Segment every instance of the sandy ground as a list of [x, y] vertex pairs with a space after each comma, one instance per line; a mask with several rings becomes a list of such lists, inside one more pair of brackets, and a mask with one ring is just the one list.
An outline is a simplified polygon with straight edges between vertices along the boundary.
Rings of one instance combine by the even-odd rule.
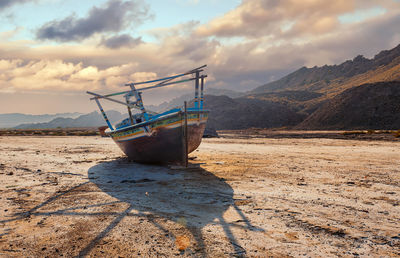
[[0, 257], [38, 256], [42, 257], [71, 256], [130, 257], [179, 256], [214, 257], [237, 256], [261, 257], [276, 256], [400, 256], [400, 142], [327, 139], [240, 139], [231, 138], [205, 139], [199, 149], [190, 155], [201, 167], [183, 170], [129, 163], [111, 139], [96, 137], [2, 137], [0, 143]]

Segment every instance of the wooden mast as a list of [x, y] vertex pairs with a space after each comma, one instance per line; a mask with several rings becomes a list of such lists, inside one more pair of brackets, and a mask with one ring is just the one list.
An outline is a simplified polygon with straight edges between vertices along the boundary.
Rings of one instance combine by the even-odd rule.
[[187, 110], [187, 101], [184, 101], [184, 116], [183, 133], [183, 137], [184, 135], [183, 142], [183, 163], [185, 167], [188, 167], [188, 127]]
[[194, 106], [197, 110], [199, 107], [199, 82], [200, 78], [199, 77], [200, 75], [199, 71], [197, 71], [195, 77], [196, 75], [195, 80], [195, 95]]
[[201, 82], [200, 97], [200, 109], [203, 109], [203, 103], [204, 97], [203, 93], [204, 87], [204, 80], [205, 76], [201, 76]]

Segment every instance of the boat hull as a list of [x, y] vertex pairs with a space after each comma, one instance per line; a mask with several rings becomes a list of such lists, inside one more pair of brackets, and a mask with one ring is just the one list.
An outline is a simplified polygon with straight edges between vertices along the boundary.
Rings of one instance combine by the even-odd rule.
[[[182, 111], [170, 116], [146, 123], [140, 126], [131, 126], [115, 132], [109, 132], [109, 134], [120, 148], [128, 157], [131, 160], [142, 163], [154, 163], [158, 164], [179, 163], [183, 162], [185, 151], [185, 145], [183, 133], [184, 127], [184, 115]], [[188, 112], [188, 154], [197, 149], [201, 142], [209, 112], [205, 111], [193, 112]]]

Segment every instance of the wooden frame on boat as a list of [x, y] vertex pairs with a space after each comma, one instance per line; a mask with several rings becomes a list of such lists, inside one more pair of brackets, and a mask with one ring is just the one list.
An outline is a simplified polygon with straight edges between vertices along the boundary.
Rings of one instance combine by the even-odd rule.
[[[204, 79], [208, 76], [201, 74], [206, 66], [204, 65], [183, 73], [158, 79], [141, 82], [128, 83], [124, 86], [129, 86], [131, 90], [102, 95], [87, 91], [87, 93], [93, 96], [90, 100], [95, 100], [109, 128], [104, 132], [113, 139], [125, 154], [133, 161], [148, 163], [182, 163], [187, 165], [187, 155], [196, 149], [200, 144], [208, 116], [209, 111], [203, 109], [204, 87]], [[191, 81], [195, 81], [194, 107], [187, 108], [186, 101], [184, 107], [172, 109], [160, 114], [148, 110], [143, 106], [142, 92], [148, 90]], [[110, 122], [100, 103], [99, 99], [103, 99], [127, 106], [129, 117], [113, 127]], [[110, 97], [123, 95], [125, 102]], [[140, 110], [139, 114], [132, 115], [132, 108]], [[149, 86], [137, 89], [136, 85], [153, 84]], [[130, 100], [134, 97], [134, 101]]]

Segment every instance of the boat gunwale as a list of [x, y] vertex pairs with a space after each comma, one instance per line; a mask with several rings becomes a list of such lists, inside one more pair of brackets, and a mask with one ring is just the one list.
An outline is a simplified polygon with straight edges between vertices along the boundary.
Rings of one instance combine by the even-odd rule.
[[[173, 113], [169, 113], [151, 120], [146, 121], [132, 125], [112, 130], [109, 129], [105, 130], [105, 134], [110, 135], [111, 135], [114, 133], [121, 132], [127, 130], [134, 129], [145, 126], [164, 119], [175, 116], [178, 114], [181, 114], [185, 112], [181, 110], [178, 111]], [[189, 114], [198, 113], [208, 113], [211, 111], [209, 110], [195, 110], [191, 109], [193, 110], [187, 110], [188, 115]]]

